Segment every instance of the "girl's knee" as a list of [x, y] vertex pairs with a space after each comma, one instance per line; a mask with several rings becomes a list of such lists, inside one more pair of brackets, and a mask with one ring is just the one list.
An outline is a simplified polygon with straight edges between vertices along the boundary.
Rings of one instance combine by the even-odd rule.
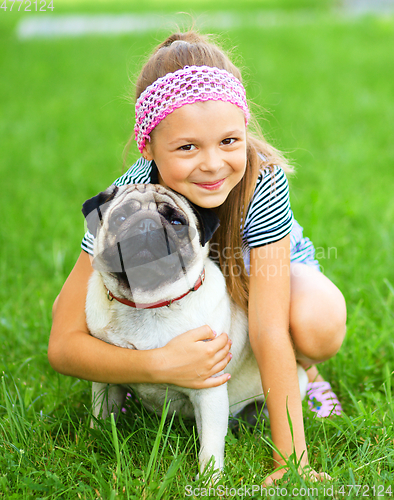
[[343, 342], [346, 331], [346, 306], [344, 297], [337, 287], [326, 278], [321, 275], [315, 284], [311, 283], [299, 288], [292, 296], [290, 314], [290, 328], [296, 350], [306, 358], [316, 361], [322, 361], [331, 357], [338, 352]]
[[346, 303], [344, 297], [338, 288], [333, 285], [336, 288], [331, 292], [332, 296], [328, 298], [327, 309], [326, 314], [330, 321], [329, 324], [329, 330], [328, 334], [332, 336], [332, 340], [337, 346], [336, 352], [339, 350], [343, 342], [346, 332], [346, 324], [347, 318]]
[[53, 304], [52, 311], [52, 321], [54, 317], [56, 312], [59, 296], [57, 296]]
[[332, 357], [339, 351], [346, 333], [346, 325], [341, 318], [337, 318], [328, 316], [324, 319], [324, 315], [318, 316], [307, 314], [302, 322], [290, 327], [296, 350], [307, 358], [315, 362], [324, 361]]

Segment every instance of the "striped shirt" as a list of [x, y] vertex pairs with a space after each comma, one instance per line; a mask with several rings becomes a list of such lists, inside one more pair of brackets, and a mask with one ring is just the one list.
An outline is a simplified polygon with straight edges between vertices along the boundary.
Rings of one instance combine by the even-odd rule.
[[[273, 173], [267, 168], [262, 171], [257, 180], [255, 190], [246, 214], [244, 227], [242, 236], [245, 267], [249, 272], [250, 254], [250, 249], [266, 245], [280, 240], [290, 233], [291, 253], [291, 261], [302, 262], [318, 269], [318, 263], [314, 258], [314, 248], [312, 243], [308, 238], [304, 238], [302, 227], [294, 220], [292, 211], [290, 206], [288, 181], [282, 168], [275, 165]], [[158, 183], [157, 172], [156, 168], [152, 168], [152, 162], [141, 158], [129, 168], [127, 172], [116, 180], [113, 184], [119, 186], [130, 184], [137, 184]], [[81, 246], [83, 250], [92, 255], [94, 238], [88, 231], [83, 238]]]

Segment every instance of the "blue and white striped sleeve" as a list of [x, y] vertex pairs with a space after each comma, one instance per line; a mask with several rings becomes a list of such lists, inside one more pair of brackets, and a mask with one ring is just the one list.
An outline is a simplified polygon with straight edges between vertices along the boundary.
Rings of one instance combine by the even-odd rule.
[[88, 253], [88, 254], [93, 256], [93, 250], [94, 238], [92, 234], [88, 231], [87, 231], [84, 236], [82, 240], [81, 246], [82, 250], [83, 250]]
[[273, 175], [267, 168], [261, 173], [256, 184], [255, 192], [249, 205], [246, 216], [243, 234], [243, 239], [249, 248], [254, 248], [278, 241], [285, 237], [291, 231], [293, 222], [293, 216], [290, 205], [288, 181], [284, 172], [280, 167], [275, 166]]

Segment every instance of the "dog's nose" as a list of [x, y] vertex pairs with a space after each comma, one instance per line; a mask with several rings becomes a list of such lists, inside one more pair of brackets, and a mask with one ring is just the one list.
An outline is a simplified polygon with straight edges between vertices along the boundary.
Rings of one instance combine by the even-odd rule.
[[153, 219], [149, 218], [145, 218], [138, 222], [137, 226], [136, 224], [136, 230], [137, 228], [138, 232], [143, 233], [156, 230], [160, 228], [162, 228], [161, 227], [157, 221]]

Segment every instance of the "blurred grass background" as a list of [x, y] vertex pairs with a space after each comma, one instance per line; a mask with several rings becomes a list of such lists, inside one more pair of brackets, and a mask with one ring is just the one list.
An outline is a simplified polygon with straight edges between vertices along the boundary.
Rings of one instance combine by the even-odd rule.
[[[339, 484], [393, 483], [393, 434], [390, 384], [394, 368], [393, 317], [394, 282], [393, 239], [394, 199], [392, 195], [394, 151], [393, 136], [394, 110], [393, 63], [394, 17], [375, 14], [356, 16], [340, 14], [339, 4], [328, 0], [249, 0], [241, 2], [219, 0], [126, 2], [54, 0], [53, 16], [70, 13], [160, 13], [164, 28], [145, 33], [110, 36], [18, 40], [15, 26], [24, 16], [37, 17], [41, 14], [0, 10], [0, 199], [1, 221], [0, 270], [0, 369], [3, 374], [0, 396], [0, 498], [116, 498], [141, 498], [143, 490], [147, 498], [183, 498], [184, 487], [197, 471], [192, 427], [175, 422], [167, 430], [173, 440], [168, 457], [157, 458], [158, 475], [144, 476], [159, 423], [136, 407], [136, 422], [147, 421], [142, 440], [133, 445], [130, 472], [116, 469], [114, 431], [109, 425], [97, 436], [88, 429], [89, 384], [56, 374], [45, 358], [50, 327], [51, 306], [79, 254], [84, 225], [80, 208], [83, 201], [109, 185], [122, 171], [122, 153], [133, 127], [132, 83], [147, 55], [169, 32], [167, 17], [181, 11], [190, 13], [180, 25], [190, 26], [190, 20], [224, 11], [238, 15], [246, 24], [235, 28], [210, 29], [233, 54], [237, 64], [242, 67], [248, 95], [256, 105], [263, 131], [273, 144], [285, 153], [298, 172], [291, 180], [291, 204], [296, 217], [315, 244], [324, 272], [339, 286], [348, 301], [348, 334], [340, 354], [320, 367], [340, 397], [347, 415], [328, 422], [308, 421], [307, 434], [313, 466], [330, 472]], [[255, 434], [247, 429], [239, 436], [228, 435], [227, 460], [234, 467], [227, 480], [232, 485], [262, 480], [269, 469], [269, 446], [256, 442]], [[119, 439], [126, 441], [133, 432], [140, 436], [140, 428], [125, 418]], [[276, 22], [247, 25], [248, 18], [260, 15]], [[138, 157], [133, 145], [126, 165]], [[174, 477], [165, 475], [174, 466]], [[295, 473], [291, 481], [302, 481]], [[189, 455], [185, 461], [180, 449]]]

